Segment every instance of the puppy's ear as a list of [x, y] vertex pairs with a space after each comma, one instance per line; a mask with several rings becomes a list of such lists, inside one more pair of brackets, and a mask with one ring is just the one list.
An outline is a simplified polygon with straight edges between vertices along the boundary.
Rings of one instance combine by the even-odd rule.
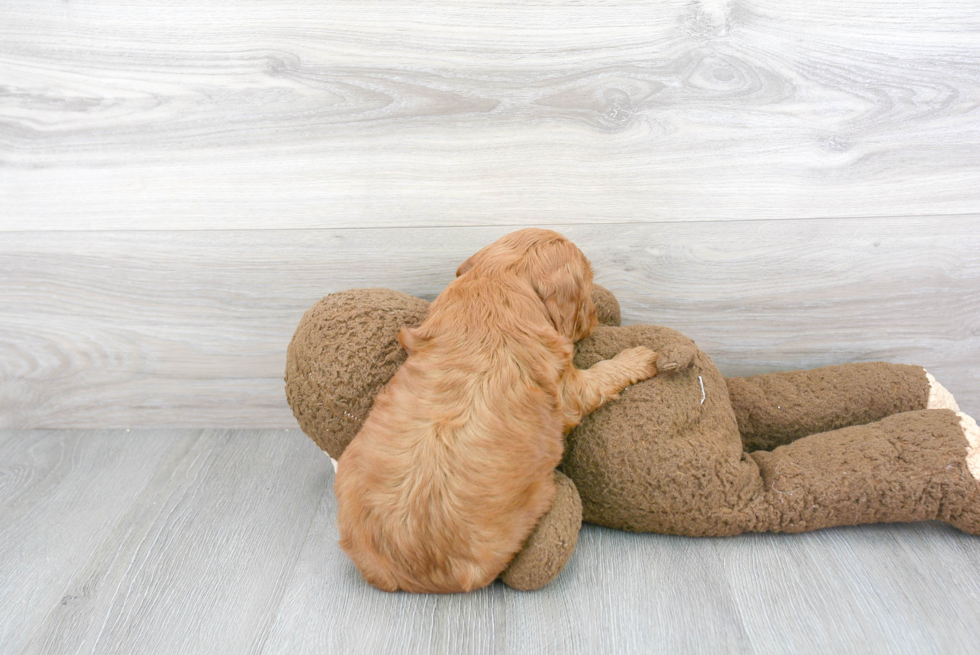
[[568, 240], [561, 238], [531, 249], [526, 258], [530, 280], [536, 292], [543, 302], [551, 322], [559, 333], [575, 341], [585, 337], [592, 331], [596, 322], [594, 306], [591, 302], [592, 276], [591, 266], [582, 253]]
[[538, 292], [543, 301], [550, 320], [556, 331], [565, 336], [571, 338], [574, 328], [573, 312], [569, 311], [567, 299], [561, 286], [548, 283], [538, 285]]
[[559, 333], [575, 341], [587, 336], [593, 327], [594, 307], [590, 313], [589, 294], [591, 287], [591, 280], [587, 280], [577, 266], [564, 265], [542, 279], [532, 281], [536, 292], [542, 300], [552, 324]]
[[469, 258], [458, 267], [456, 273], [456, 278], [464, 274], [470, 270], [475, 265], [476, 254]]
[[490, 245], [483, 247], [461, 264], [456, 271], [456, 276], [458, 277], [468, 272], [479, 262], [485, 259], [489, 256], [492, 249], [496, 244], [490, 244]]
[[588, 286], [589, 290], [584, 299], [580, 304], [576, 317], [576, 323], [575, 327], [577, 335], [572, 341], [577, 341], [590, 335], [598, 325], [599, 322], [596, 308], [591, 296], [591, 290], [592, 286], [591, 282]]

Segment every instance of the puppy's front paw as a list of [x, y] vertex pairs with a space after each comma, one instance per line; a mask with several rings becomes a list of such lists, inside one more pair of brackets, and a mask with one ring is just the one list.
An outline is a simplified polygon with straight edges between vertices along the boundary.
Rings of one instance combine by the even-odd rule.
[[645, 347], [641, 346], [621, 351], [613, 359], [627, 366], [630, 377], [629, 385], [643, 380], [647, 379], [656, 375], [658, 371], [657, 365], [658, 357], [657, 353]]

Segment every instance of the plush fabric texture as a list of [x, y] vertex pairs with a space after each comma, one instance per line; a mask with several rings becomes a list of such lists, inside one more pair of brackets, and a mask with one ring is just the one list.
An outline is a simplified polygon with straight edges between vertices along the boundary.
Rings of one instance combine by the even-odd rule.
[[[619, 529], [696, 536], [726, 536], [748, 531], [796, 532], [838, 525], [891, 521], [945, 520], [966, 531], [977, 533], [980, 487], [965, 468], [966, 441], [956, 413], [948, 410], [923, 410], [929, 393], [925, 370], [918, 367], [879, 363], [725, 380], [705, 353], [697, 351], [690, 366], [640, 383], [624, 391], [618, 401], [597, 410], [569, 435], [561, 468], [575, 482], [582, 499], [584, 521]], [[686, 337], [666, 328], [640, 325], [600, 329], [578, 344], [576, 365], [584, 368], [627, 347], [644, 345], [659, 352], [681, 352], [693, 344]], [[745, 452], [737, 415], [750, 425], [768, 425], [775, 433], [771, 436], [760, 430], [751, 442], [776, 448], [772, 451]], [[778, 420], [777, 406], [795, 408], [795, 422]], [[814, 435], [825, 427], [848, 419], [860, 424]], [[813, 410], [806, 412], [806, 398], [814, 399]], [[877, 422], [889, 409], [898, 412]]]
[[736, 506], [751, 499], [753, 479], [741, 464], [742, 448], [725, 381], [709, 357], [694, 348], [692, 340], [671, 329], [644, 324], [621, 327], [600, 327], [578, 344], [575, 365], [583, 369], [626, 348], [644, 345], [657, 352], [691, 352], [687, 366], [669, 374], [661, 374], [623, 390], [619, 399], [590, 414], [568, 437], [561, 469], [575, 482], [583, 503], [583, 521], [626, 530], [692, 535], [734, 533], [741, 530], [717, 524], [721, 507]]
[[380, 288], [343, 291], [326, 296], [304, 314], [288, 347], [285, 378], [287, 399], [302, 430], [333, 458], [337, 459], [360, 429], [381, 387], [388, 382], [407, 357], [396, 337], [403, 326], [418, 326], [428, 314], [429, 302], [403, 293]]
[[[575, 364], [582, 369], [638, 345], [657, 351], [659, 375], [625, 389], [618, 398], [589, 415], [567, 436], [558, 501], [504, 574], [505, 583], [526, 590], [542, 586], [558, 573], [573, 551], [580, 520], [614, 528], [694, 536], [724, 536], [750, 531], [798, 532], [832, 526], [887, 521], [943, 520], [966, 532], [980, 535], [980, 484], [969, 472], [966, 459], [969, 445], [959, 414], [947, 409], [927, 410], [929, 379], [921, 367], [880, 363], [855, 364], [726, 380], [693, 341], [671, 329], [647, 325], [619, 326], [619, 304], [609, 292], [598, 286], [593, 297], [603, 324], [577, 345]], [[378, 392], [406, 357], [396, 337], [402, 325], [418, 326], [428, 312], [428, 302], [385, 289], [362, 289], [328, 295], [304, 315], [287, 353], [286, 395], [303, 430], [336, 459], [360, 428]]]
[[898, 413], [926, 408], [930, 387], [925, 370], [920, 367], [882, 363], [847, 364], [802, 371], [783, 372], [726, 380], [745, 451], [769, 450], [808, 435], [854, 425], [870, 423]]
[[742, 511], [745, 528], [754, 531], [799, 532], [832, 526], [882, 522], [904, 522], [940, 519], [968, 533], [980, 534], [980, 484], [966, 471], [965, 454], [966, 442], [958, 415], [950, 410], [921, 410], [892, 415], [874, 423], [849, 427], [803, 438], [769, 452], [752, 452], [745, 468], [754, 469], [757, 463], [761, 484], [757, 493]]
[[542, 518], [521, 550], [500, 577], [510, 587], [522, 590], [534, 590], [544, 586], [559, 574], [573, 554], [582, 524], [582, 505], [574, 483], [559, 471], [555, 471], [556, 496], [551, 509]]
[[621, 323], [621, 310], [618, 301], [612, 293], [607, 289], [599, 285], [594, 285], [593, 288], [592, 298], [596, 311], [599, 324], [609, 326], [619, 326]]

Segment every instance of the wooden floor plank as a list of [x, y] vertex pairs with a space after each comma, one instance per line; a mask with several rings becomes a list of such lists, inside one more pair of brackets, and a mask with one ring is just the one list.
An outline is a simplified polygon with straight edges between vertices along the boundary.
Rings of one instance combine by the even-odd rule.
[[980, 557], [980, 540], [936, 522], [916, 525], [899, 524], [839, 528], [798, 535], [752, 535], [716, 542], [753, 645], [757, 653], [806, 652], [844, 652], [861, 643], [864, 652], [883, 653], [909, 652], [932, 653], [968, 652], [976, 646], [975, 634], [980, 630], [980, 602], [976, 593], [980, 577], [975, 561]]
[[0, 9], [0, 161], [0, 230], [309, 228], [594, 223], [641, 221], [963, 214], [980, 211], [975, 191], [980, 179], [980, 61], [976, 45], [980, 27], [974, 0], [894, 1], [712, 0], [458, 3], [441, 0], [402, 2], [254, 2], [232, 16], [214, 6], [180, 0], [162, 0], [152, 5], [93, 0], [82, 3], [6, 1]]
[[[265, 654], [286, 653], [382, 653], [387, 652], [439, 654], [505, 652], [505, 636], [499, 632], [504, 616], [504, 589], [500, 583], [468, 594], [422, 595], [382, 592], [366, 584], [351, 562], [339, 548], [336, 524], [336, 500], [333, 495], [331, 470], [328, 491], [323, 496], [264, 650]], [[322, 453], [323, 463], [330, 460]]]
[[337, 544], [336, 501], [330, 492], [323, 499], [268, 642], [265, 653], [379, 652], [426, 653], [535, 653], [572, 652], [646, 653], [651, 652], [692, 653], [715, 647], [730, 653], [751, 652], [718, 559], [708, 542], [649, 535], [633, 535], [586, 525], [576, 553], [557, 581], [536, 592], [515, 592], [498, 583], [468, 595], [428, 596], [383, 593], [367, 586]]
[[71, 579], [62, 603], [54, 607], [24, 653], [81, 652], [118, 653], [171, 653], [260, 652], [324, 487], [327, 461], [299, 431], [208, 431], [192, 437], [183, 432], [170, 432], [176, 455], [168, 460], [81, 571]]
[[[287, 344], [303, 312], [326, 293], [354, 287], [384, 286], [431, 298], [450, 282], [459, 262], [512, 227], [384, 230], [311, 230], [201, 232], [7, 233], [0, 242], [0, 427], [128, 427], [133, 426], [294, 427], [285, 399], [282, 378]], [[936, 220], [909, 217], [868, 221], [828, 220], [646, 224], [603, 226], [559, 226], [592, 260], [598, 281], [617, 293], [627, 321], [671, 326], [695, 339], [727, 375], [737, 375], [857, 361], [882, 360], [925, 365], [953, 392], [966, 412], [980, 416], [980, 215]]]
[[722, 539], [692, 539], [649, 534], [632, 534], [585, 525], [575, 554], [558, 579], [539, 591], [524, 594], [496, 584], [473, 595], [447, 597], [381, 593], [366, 585], [336, 545], [335, 499], [325, 494], [264, 652], [381, 652], [395, 647], [403, 653], [468, 652], [549, 653], [558, 652], [663, 653], [824, 653], [828, 652], [935, 653], [970, 651], [979, 618], [977, 590], [980, 586], [980, 540], [938, 523], [882, 525], [827, 530], [801, 535], [746, 535]]
[[81, 431], [29, 432], [0, 431], [0, 608], [0, 653], [19, 653], [51, 610], [71, 600], [70, 584], [101, 543], [110, 535], [117, 522], [131, 507], [175, 445], [168, 435], [156, 431], [132, 432]]
[[585, 525], [572, 560], [556, 581], [534, 594], [509, 593], [507, 607], [508, 652], [548, 653], [552, 652], [661, 653], [752, 653], [741, 617], [742, 608], [737, 606], [720, 561], [709, 541], [648, 534], [633, 534]]
[[920, 653], [971, 652], [980, 626], [980, 540], [938, 523], [884, 525], [831, 529], [799, 535], [746, 535], [722, 539], [693, 539], [584, 527], [574, 556], [558, 578], [539, 592], [516, 592], [497, 583], [475, 593], [439, 596], [383, 593], [366, 584], [338, 546], [330, 461], [298, 431], [158, 431], [0, 432], [0, 622], [1, 652], [198, 653], [300, 653], [347, 652], [458, 653], [650, 652], [811, 653], [843, 652]]

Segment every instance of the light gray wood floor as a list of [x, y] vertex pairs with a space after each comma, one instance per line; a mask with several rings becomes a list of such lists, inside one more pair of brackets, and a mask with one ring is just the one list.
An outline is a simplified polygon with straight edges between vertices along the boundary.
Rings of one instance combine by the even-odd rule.
[[384, 653], [563, 653], [811, 652], [976, 653], [980, 624], [980, 541], [939, 523], [883, 525], [827, 530], [801, 535], [749, 535], [724, 539], [690, 539], [584, 527], [576, 554], [558, 580], [539, 592], [519, 593], [498, 584], [468, 595], [431, 596], [382, 593], [366, 585], [337, 546], [331, 467], [325, 455], [297, 430], [173, 430], [0, 431], [0, 653]]

